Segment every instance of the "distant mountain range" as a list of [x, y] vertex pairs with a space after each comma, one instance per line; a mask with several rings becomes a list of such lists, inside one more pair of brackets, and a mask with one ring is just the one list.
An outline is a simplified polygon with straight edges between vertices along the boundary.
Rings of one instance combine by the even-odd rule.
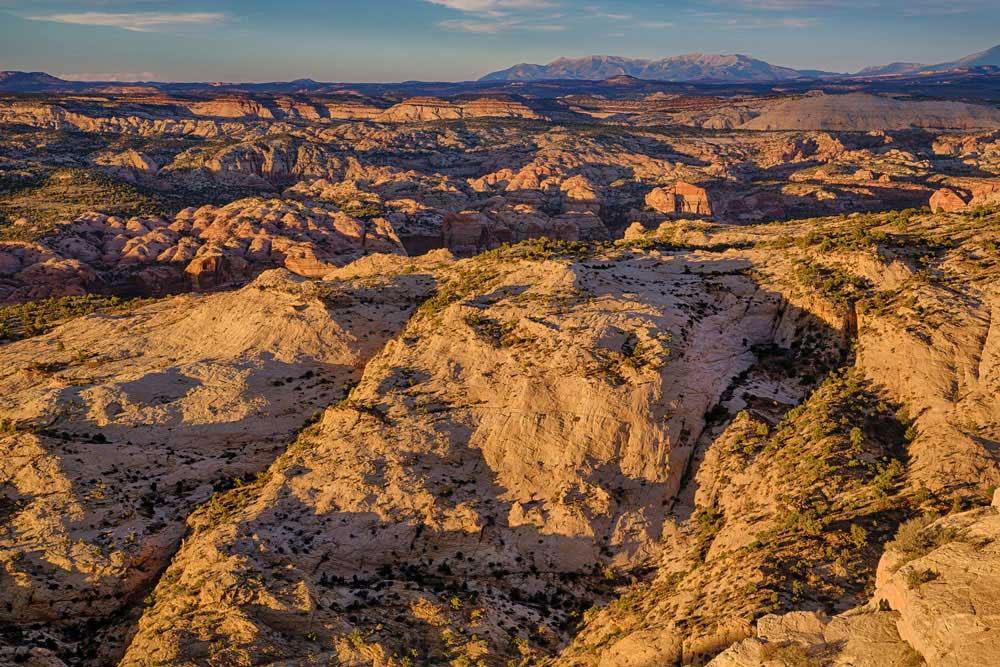
[[71, 83], [42, 72], [0, 71], [0, 91], [9, 92], [38, 92], [47, 91], [62, 87]]
[[880, 76], [929, 74], [958, 69], [967, 69], [979, 67], [1000, 67], [1000, 45], [990, 49], [969, 55], [954, 61], [932, 65], [913, 63], [895, 63], [878, 67], [867, 67], [856, 74], [860, 76]]
[[[766, 85], [782, 82], [800, 81], [799, 85], [808, 85], [811, 80], [835, 81], [847, 78], [877, 79], [881, 82], [903, 81], [906, 77], [927, 77], [961, 69], [981, 76], [1000, 74], [1000, 45], [950, 62], [934, 65], [900, 62], [865, 68], [851, 75], [814, 70], [802, 70], [779, 66], [743, 55], [690, 54], [653, 60], [608, 56], [590, 56], [579, 58], [560, 58], [546, 65], [522, 64], [484, 76], [477, 82], [407, 82], [396, 84], [355, 84], [318, 82], [310, 79], [265, 83], [193, 83], [69, 81], [41, 72], [0, 71], [0, 93], [50, 93], [95, 92], [126, 89], [198, 94], [232, 92], [267, 94], [380, 94], [389, 91], [407, 90], [414, 94], [456, 94], [456, 86], [468, 90], [487, 90], [518, 93], [512, 87], [525, 83], [560, 80], [570, 82], [604, 82], [614, 86], [638, 85], [643, 81], [662, 86], [685, 83]], [[542, 97], [546, 91], [537, 91]]]
[[672, 81], [764, 82], [804, 78], [836, 76], [832, 73], [808, 70], [804, 71], [775, 65], [743, 55], [722, 55], [697, 53], [664, 58], [659, 60], [637, 59], [612, 56], [590, 56], [579, 58], [560, 58], [546, 65], [522, 64], [484, 76], [479, 81], [531, 81], [547, 79], [558, 80], [602, 80], [617, 76], [630, 76], [644, 80]]
[[801, 70], [774, 65], [745, 55], [689, 54], [655, 60], [628, 58], [613, 56], [589, 56], [578, 58], [559, 58], [546, 65], [524, 63], [486, 75], [479, 81], [599, 80], [619, 76], [630, 76], [646, 80], [680, 82], [717, 82], [726, 83], [749, 82], [770, 82], [787, 80], [863, 76], [915, 75], [986, 66], [1000, 66], [1000, 45], [991, 49], [950, 62], [931, 65], [916, 63], [893, 63], [888, 65], [865, 68], [854, 74], [843, 74], [814, 70]]

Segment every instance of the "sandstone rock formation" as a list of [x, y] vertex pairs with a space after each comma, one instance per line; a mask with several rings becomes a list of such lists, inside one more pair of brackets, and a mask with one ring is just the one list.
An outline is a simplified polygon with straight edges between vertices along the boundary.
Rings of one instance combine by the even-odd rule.
[[996, 618], [998, 584], [996, 580], [1000, 558], [995, 546], [1000, 524], [997, 504], [991, 508], [953, 515], [931, 522], [921, 520], [907, 525], [882, 557], [875, 591], [869, 604], [830, 618], [814, 612], [795, 612], [781, 616], [765, 616], [757, 622], [757, 638], [735, 644], [709, 663], [710, 667], [757, 667], [784, 660], [823, 660], [825, 664], [916, 665], [990, 665], [1000, 660], [1000, 633]]
[[654, 188], [646, 197], [646, 204], [658, 212], [676, 216], [690, 215], [710, 218], [713, 214], [712, 206], [707, 192], [704, 188], [684, 182], [677, 182], [670, 188]]
[[852, 93], [841, 95], [812, 95], [789, 101], [783, 101], [740, 127], [752, 130], [839, 130], [843, 131], [896, 130], [915, 128], [967, 130], [1000, 129], [1000, 111], [987, 106], [957, 102], [909, 101], [862, 93]]
[[[611, 256], [582, 261], [518, 261], [501, 253], [456, 264], [438, 296], [427, 303], [398, 340], [373, 361], [347, 403], [333, 409], [275, 465], [266, 482], [234, 497], [232, 510], [218, 516], [205, 514], [191, 520], [198, 535], [186, 545], [155, 595], [159, 601], [147, 614], [123, 664], [220, 659], [220, 645], [278, 660], [301, 659], [308, 653], [346, 657], [402, 655], [414, 648], [416, 663], [468, 652], [514, 657], [516, 637], [533, 647], [563, 635], [568, 610], [601, 591], [601, 571], [609, 566], [628, 571], [656, 552], [666, 516], [664, 501], [677, 493], [691, 445], [701, 430], [701, 416], [733, 377], [751, 361], [750, 346], [769, 341], [781, 316], [781, 300], [738, 275], [742, 261], [701, 257]], [[268, 581], [281, 561], [294, 563], [286, 584], [263, 585], [242, 603], [232, 595], [237, 581]], [[705, 281], [719, 284], [719, 301], [697, 315], [694, 301]], [[539, 596], [559, 601], [552, 612], [543, 612], [530, 601]], [[699, 375], [702, 361], [722, 360], [710, 376]], [[436, 591], [442, 588], [458, 600], [444, 608]], [[303, 540], [284, 535], [288, 523], [303, 529]], [[357, 441], [364, 441], [365, 459], [351, 462]], [[466, 631], [463, 617], [478, 608], [477, 621]], [[312, 634], [276, 635], [275, 626]], [[426, 618], [427, 627], [414, 636], [416, 618]], [[616, 268], [609, 272], [599, 268], [610, 260]], [[419, 572], [407, 564], [420, 558]], [[448, 365], [438, 363], [447, 348]], [[178, 616], [193, 604], [196, 612]]]
[[[5, 525], [0, 537], [0, 560], [2, 564], [0, 625], [46, 623], [42, 634], [64, 647], [88, 620], [108, 617], [145, 593], [181, 542], [186, 516], [215, 492], [248, 481], [264, 470], [315, 410], [342, 397], [368, 359], [396, 332], [433, 286], [426, 275], [369, 277], [362, 281], [309, 282], [280, 270], [266, 273], [240, 291], [206, 297], [176, 297], [120, 316], [94, 316], [76, 320], [46, 335], [0, 347], [5, 433], [0, 438], [0, 499]], [[122, 634], [111, 632], [103, 659], [121, 649]]]
[[434, 98], [411, 98], [384, 111], [378, 118], [383, 121], [404, 122], [436, 120], [447, 120], [490, 117], [540, 119], [541, 116], [522, 103], [510, 100], [482, 98], [466, 102], [453, 103]]
[[[100, 283], [127, 282], [132, 290], [156, 294], [174, 290], [188, 282], [196, 289], [207, 289], [235, 281], [248, 279], [268, 268], [280, 266], [302, 276], [319, 277], [348, 262], [369, 253], [405, 253], [390, 223], [382, 218], [358, 220], [330, 206], [308, 205], [292, 200], [245, 199], [223, 207], [207, 206], [182, 210], [173, 220], [132, 218], [128, 220], [96, 214], [65, 222], [54, 236], [37, 245], [0, 242], [0, 302], [16, 302], [28, 299], [77, 294]], [[160, 266], [169, 270], [164, 274], [153, 272]]]
[[[996, 660], [994, 518], [984, 499], [1000, 482], [1000, 348], [998, 344], [1000, 137], [990, 129], [943, 131], [936, 124], [973, 127], [990, 113], [963, 105], [797, 92], [805, 86], [680, 88], [619, 77], [605, 82], [524, 84], [316, 84], [197, 87], [180, 95], [152, 86], [101, 89], [85, 95], [4, 96], [0, 112], [0, 662], [47, 666], [308, 664], [599, 667], [718, 664], [969, 665]], [[974, 97], [968, 77], [949, 74], [933, 95]], [[808, 129], [730, 129], [776, 115]], [[859, 125], [897, 123], [922, 129], [855, 131]]]
[[936, 191], [930, 198], [929, 204], [933, 212], [951, 212], [958, 211], [966, 207], [967, 202], [957, 193], [953, 189], [943, 188]]

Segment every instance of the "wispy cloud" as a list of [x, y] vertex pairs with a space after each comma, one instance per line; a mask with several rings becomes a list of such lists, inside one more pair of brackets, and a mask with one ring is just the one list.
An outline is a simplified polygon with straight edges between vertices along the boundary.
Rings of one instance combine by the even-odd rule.
[[565, 31], [566, 27], [560, 24], [544, 23], [532, 23], [519, 19], [497, 20], [475, 20], [456, 19], [439, 22], [439, 26], [447, 30], [483, 34], [495, 34], [513, 31], [546, 32], [560, 32]]
[[550, 0], [424, 0], [429, 3], [446, 7], [466, 14], [469, 18], [459, 18], [440, 21], [437, 25], [445, 30], [481, 34], [495, 34], [516, 31], [541, 32], [562, 32], [568, 28], [562, 23], [562, 15], [553, 11], [560, 5]]
[[735, 0], [720, 0], [714, 3], [721, 6], [734, 6], [745, 9], [771, 11], [794, 11], [827, 8], [849, 8], [869, 6], [877, 6], [877, 3], [866, 0]]
[[548, 0], [426, 0], [427, 2], [463, 12], [490, 15], [504, 15], [512, 11], [539, 10], [550, 9], [556, 5]]
[[113, 27], [136, 32], [154, 32], [185, 27], [212, 25], [223, 22], [226, 18], [225, 14], [216, 12], [188, 12], [184, 13], [162, 12], [79, 12], [77, 13], [59, 13], [22, 16], [30, 20], [89, 26]]
[[632, 14], [611, 12], [606, 12], [595, 9], [588, 11], [584, 16], [585, 18], [592, 19], [614, 21], [627, 21], [633, 18]]
[[656, 30], [673, 28], [675, 24], [669, 21], [641, 21], [636, 24], [639, 28]]
[[689, 17], [715, 29], [726, 30], [790, 29], [803, 29], [816, 27], [822, 23], [821, 19], [814, 17], [787, 16], [783, 17], [770, 15], [766, 16], [747, 14], [735, 14], [720, 12], [692, 12]]

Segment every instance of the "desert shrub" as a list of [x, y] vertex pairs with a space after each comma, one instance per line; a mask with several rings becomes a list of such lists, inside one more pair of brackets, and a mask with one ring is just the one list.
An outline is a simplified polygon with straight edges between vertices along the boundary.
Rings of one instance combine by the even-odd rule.
[[442, 312], [450, 305], [472, 297], [485, 291], [495, 278], [495, 273], [476, 266], [466, 266], [456, 270], [445, 283], [438, 288], [435, 294], [420, 305], [418, 312], [426, 316], [433, 316]]
[[868, 538], [869, 540], [868, 532], [861, 526], [857, 524], [852, 524], [850, 530], [851, 539], [854, 545], [858, 549], [864, 549], [868, 544]]
[[879, 466], [878, 472], [871, 482], [878, 497], [887, 497], [890, 493], [898, 485], [904, 474], [905, 470], [901, 461], [897, 459], [892, 459], [889, 462]]
[[961, 538], [961, 533], [954, 528], [940, 525], [932, 525], [936, 518], [934, 515], [925, 515], [908, 520], [899, 526], [895, 539], [887, 546], [899, 554], [900, 558], [896, 565], [897, 570], [905, 564], [922, 557], [939, 547], [947, 543]]
[[922, 585], [936, 579], [941, 575], [933, 570], [926, 569], [913, 568], [906, 573], [906, 583], [909, 589], [917, 588]]
[[504, 323], [479, 313], [470, 313], [464, 317], [464, 321], [475, 332], [478, 337], [486, 342], [493, 347], [498, 348], [507, 345], [510, 341], [509, 337], [515, 328], [515, 325], [511, 323]]
[[723, 514], [716, 508], [712, 506], [700, 507], [694, 512], [694, 518], [700, 535], [707, 537], [715, 536], [725, 523]]
[[600, 243], [577, 241], [573, 242], [552, 239], [547, 237], [541, 237], [510, 244], [504, 244], [498, 248], [482, 254], [476, 259], [480, 261], [503, 260], [507, 261], [512, 260], [583, 259], [591, 256], [598, 250], [609, 245]]
[[793, 274], [798, 282], [809, 289], [817, 291], [822, 296], [833, 303], [839, 309], [845, 312], [849, 304], [865, 296], [871, 288], [871, 284], [865, 279], [849, 273], [839, 268], [827, 267], [803, 260], [798, 260], [795, 265]]
[[797, 644], [789, 642], [783, 642], [779, 643], [766, 643], [761, 648], [761, 659], [764, 661], [772, 661], [780, 663], [785, 667], [816, 667], [818, 663], [810, 658], [805, 649]]

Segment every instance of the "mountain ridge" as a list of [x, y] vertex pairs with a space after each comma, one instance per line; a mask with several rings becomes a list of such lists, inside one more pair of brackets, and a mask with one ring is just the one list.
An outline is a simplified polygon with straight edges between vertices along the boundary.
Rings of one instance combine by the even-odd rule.
[[895, 62], [881, 66], [872, 66], [864, 68], [855, 74], [862, 76], [919, 75], [931, 74], [958, 69], [968, 69], [986, 66], [1000, 66], [1000, 44], [991, 48], [962, 57], [956, 60], [930, 65], [921, 63]]
[[595, 55], [574, 58], [560, 57], [545, 65], [525, 63], [484, 75], [478, 81], [526, 81], [542, 79], [596, 80], [625, 75], [647, 80], [670, 81], [721, 81], [726, 82], [749, 81], [758, 82], [830, 76], [834, 73], [811, 70], [800, 70], [779, 66], [742, 54], [717, 54], [691, 53], [657, 59], [628, 58], [619, 56]]
[[[545, 65], [522, 63], [486, 74], [474, 81], [452, 83], [457, 84], [522, 83], [554, 80], [577, 81], [608, 81], [620, 76], [659, 83], [766, 84], [786, 81], [833, 80], [857, 77], [919, 77], [945, 73], [950, 71], [1000, 67], [1000, 44], [991, 48], [950, 61], [933, 65], [908, 62], [899, 62], [865, 67], [854, 73], [838, 73], [812, 69], [799, 69], [775, 65], [743, 54], [718, 54], [692, 53], [656, 59], [633, 58], [605, 55], [593, 55], [576, 58], [560, 57]], [[0, 71], [0, 92], [13, 93], [90, 91], [98, 87], [151, 86], [155, 88], [195, 92], [205, 89], [250, 90], [261, 93], [328, 92], [349, 85], [376, 85], [320, 82], [311, 78], [259, 83], [185, 82], [128, 82], [67, 80], [39, 71], [12, 71]], [[377, 84], [383, 86], [434, 83], [409, 81], [396, 84]]]
[[947, 62], [930, 65], [921, 63], [901, 62], [865, 67], [854, 73], [837, 73], [811, 69], [798, 69], [776, 65], [742, 54], [716, 54], [692, 53], [658, 59], [631, 58], [605, 55], [593, 55], [574, 58], [560, 57], [545, 65], [522, 63], [486, 74], [478, 81], [533, 81], [554, 79], [577, 80], [602, 80], [621, 75], [656, 81], [754, 83], [816, 78], [833, 78], [859, 76], [887, 76], [932, 74], [955, 69], [967, 69], [985, 66], [1000, 66], [1000, 45]]

